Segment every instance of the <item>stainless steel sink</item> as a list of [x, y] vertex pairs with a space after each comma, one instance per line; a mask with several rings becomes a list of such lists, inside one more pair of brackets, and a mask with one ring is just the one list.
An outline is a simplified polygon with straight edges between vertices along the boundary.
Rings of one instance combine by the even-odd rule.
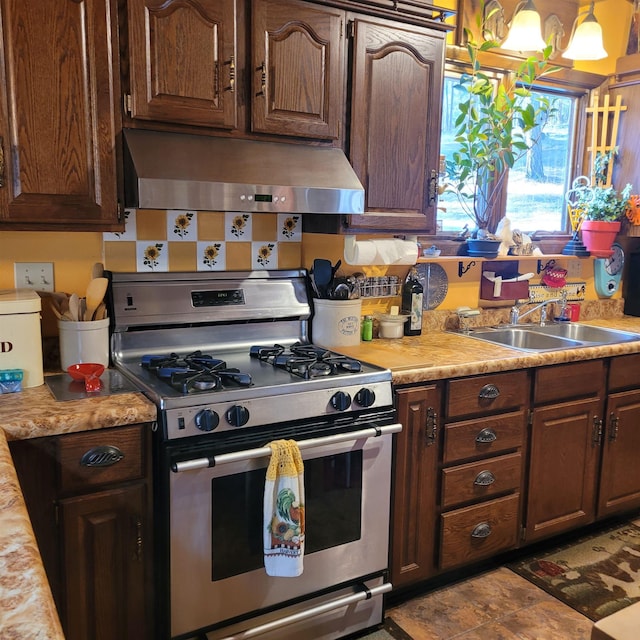
[[560, 323], [541, 326], [533, 324], [476, 328], [462, 334], [473, 338], [523, 351], [536, 352], [543, 352], [566, 349], [622, 343], [636, 340], [640, 340], [640, 334], [573, 323]]
[[601, 345], [608, 344], [614, 344], [640, 340], [640, 334], [588, 325], [573, 323], [559, 323], [542, 326], [536, 326], [526, 329], [550, 336], [557, 336], [586, 343], [592, 343]]

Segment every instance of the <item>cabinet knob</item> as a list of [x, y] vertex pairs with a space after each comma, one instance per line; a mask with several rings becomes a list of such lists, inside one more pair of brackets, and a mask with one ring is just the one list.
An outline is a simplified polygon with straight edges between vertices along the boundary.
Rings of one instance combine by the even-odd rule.
[[495, 482], [495, 477], [490, 470], [482, 470], [476, 477], [473, 484], [480, 486], [489, 486]]
[[501, 394], [497, 386], [493, 384], [486, 384], [480, 389], [479, 394], [479, 399], [494, 399], [496, 398]]
[[487, 538], [491, 534], [492, 530], [490, 524], [487, 522], [478, 523], [474, 528], [471, 533], [471, 538], [482, 539]]
[[494, 430], [489, 428], [485, 428], [478, 433], [476, 437], [476, 442], [480, 444], [485, 444], [493, 442], [497, 439], [497, 435]]
[[593, 418], [592, 437], [592, 446], [599, 446], [601, 443], [603, 431], [603, 420], [596, 415], [595, 414]]
[[124, 458], [124, 454], [118, 447], [111, 445], [95, 446], [84, 453], [80, 461], [80, 465], [87, 467], [106, 467], [115, 464]]

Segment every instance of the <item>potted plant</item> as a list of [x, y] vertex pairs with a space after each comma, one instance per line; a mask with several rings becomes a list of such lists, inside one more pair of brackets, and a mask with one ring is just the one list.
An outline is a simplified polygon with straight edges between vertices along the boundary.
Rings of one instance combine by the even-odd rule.
[[630, 207], [632, 185], [628, 183], [619, 193], [612, 185], [606, 186], [609, 166], [617, 154], [618, 148], [605, 152], [597, 152], [595, 156], [592, 182], [592, 186], [585, 186], [580, 189], [575, 207], [582, 215], [581, 232], [583, 243], [592, 255], [596, 257], [608, 257], [612, 254], [611, 246], [620, 230], [622, 221]]
[[482, 17], [484, 7], [481, 3], [480, 13], [476, 16], [477, 30], [485, 39], [480, 43], [470, 30], [465, 28], [466, 47], [470, 60], [470, 71], [461, 76], [460, 85], [466, 95], [459, 103], [459, 114], [456, 120], [455, 149], [452, 155], [446, 162], [447, 183], [446, 190], [455, 194], [463, 210], [477, 226], [472, 237], [494, 239], [496, 243], [495, 252], [500, 241], [493, 234], [496, 222], [491, 213], [500, 200], [508, 170], [540, 140], [543, 126], [553, 111], [553, 105], [543, 98], [531, 100], [531, 87], [541, 77], [555, 70], [549, 63], [552, 46], [545, 47], [540, 57], [532, 56], [527, 58], [498, 84], [481, 68], [480, 55], [501, 45], [486, 26], [493, 13], [489, 12], [486, 17]]

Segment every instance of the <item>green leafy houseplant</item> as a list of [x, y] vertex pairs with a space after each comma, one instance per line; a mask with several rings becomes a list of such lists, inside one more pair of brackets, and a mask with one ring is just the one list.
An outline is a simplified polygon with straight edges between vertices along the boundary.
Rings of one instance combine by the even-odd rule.
[[480, 43], [469, 29], [464, 29], [471, 71], [462, 75], [459, 86], [467, 93], [459, 105], [459, 114], [456, 120], [455, 150], [446, 163], [447, 181], [446, 190], [454, 193], [463, 209], [476, 225], [479, 237], [486, 236], [492, 219], [492, 210], [499, 200], [508, 170], [540, 140], [543, 127], [553, 111], [553, 105], [543, 98], [531, 99], [531, 88], [539, 78], [557, 69], [550, 64], [551, 45], [545, 48], [540, 57], [532, 56], [527, 58], [498, 84], [481, 67], [480, 54], [499, 47], [500, 43], [486, 27], [492, 13], [483, 18], [484, 7], [481, 3], [480, 13], [476, 16], [477, 30], [485, 39]]
[[628, 210], [632, 187], [628, 182], [619, 194], [613, 186], [606, 187], [608, 169], [610, 164], [615, 158], [619, 149], [615, 148], [604, 153], [600, 152], [595, 154], [593, 173], [593, 185], [580, 188], [580, 194], [577, 200], [576, 208], [582, 211], [585, 220], [610, 222], [621, 221]]

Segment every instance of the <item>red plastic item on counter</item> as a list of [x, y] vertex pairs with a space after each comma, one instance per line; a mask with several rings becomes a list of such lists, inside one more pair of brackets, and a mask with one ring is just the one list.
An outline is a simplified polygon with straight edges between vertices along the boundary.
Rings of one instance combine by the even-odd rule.
[[86, 392], [99, 391], [101, 388], [100, 376], [104, 373], [105, 367], [104, 365], [97, 363], [79, 363], [68, 366], [67, 370], [68, 374], [76, 381], [84, 381]]

